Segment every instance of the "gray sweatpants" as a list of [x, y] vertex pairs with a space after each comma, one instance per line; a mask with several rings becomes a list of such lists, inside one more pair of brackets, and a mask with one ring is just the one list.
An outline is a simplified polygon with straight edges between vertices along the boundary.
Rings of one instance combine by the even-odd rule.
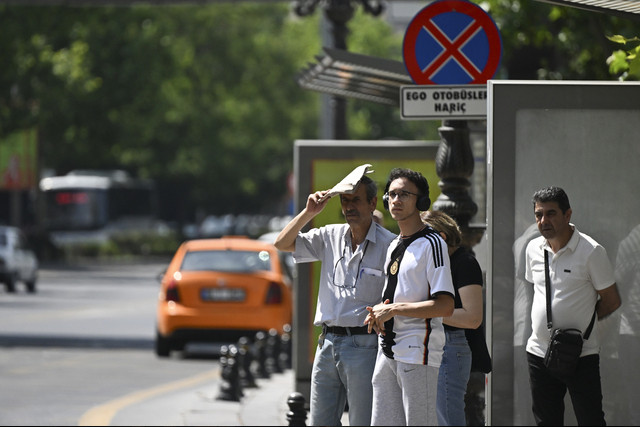
[[372, 380], [373, 390], [372, 426], [425, 426], [437, 426], [436, 406], [437, 384], [439, 368], [423, 365], [403, 363], [387, 358], [379, 349]]

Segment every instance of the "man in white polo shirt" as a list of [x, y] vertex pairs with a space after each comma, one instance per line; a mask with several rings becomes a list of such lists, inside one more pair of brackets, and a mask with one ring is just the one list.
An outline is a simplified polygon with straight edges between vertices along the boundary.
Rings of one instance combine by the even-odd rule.
[[545, 367], [543, 360], [549, 344], [550, 331], [547, 327], [545, 272], [545, 253], [547, 253], [551, 293], [552, 328], [576, 328], [584, 333], [587, 328], [596, 309], [598, 320], [606, 317], [618, 308], [621, 303], [612, 268], [605, 249], [589, 236], [581, 232], [570, 222], [572, 213], [567, 194], [560, 187], [549, 187], [537, 191], [533, 197], [534, 214], [541, 236], [528, 243], [526, 251], [526, 280], [533, 284], [534, 294], [531, 314], [532, 332], [526, 345], [534, 417], [538, 425], [564, 425], [564, 395], [569, 390], [578, 425], [606, 425], [603, 409], [599, 362], [600, 339], [596, 321], [590, 336], [584, 342], [576, 373], [562, 377], [553, 374]]

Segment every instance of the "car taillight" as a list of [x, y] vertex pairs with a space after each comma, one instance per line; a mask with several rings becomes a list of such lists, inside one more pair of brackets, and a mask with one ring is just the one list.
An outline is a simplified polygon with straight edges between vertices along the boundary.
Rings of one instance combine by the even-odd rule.
[[180, 302], [180, 298], [177, 283], [175, 279], [172, 279], [170, 283], [167, 286], [165, 294], [165, 300], [167, 301]]
[[265, 302], [267, 304], [278, 304], [282, 303], [282, 292], [280, 287], [277, 283], [271, 282], [268, 289]]

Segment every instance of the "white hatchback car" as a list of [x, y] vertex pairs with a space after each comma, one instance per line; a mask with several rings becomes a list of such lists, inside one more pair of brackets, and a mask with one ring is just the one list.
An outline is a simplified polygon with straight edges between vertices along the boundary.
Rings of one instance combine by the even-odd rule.
[[26, 238], [19, 228], [9, 226], [0, 226], [0, 282], [4, 283], [7, 292], [16, 292], [16, 282], [21, 281], [26, 285], [27, 292], [33, 293], [36, 292], [36, 284], [38, 273], [38, 261], [34, 252], [28, 247]]

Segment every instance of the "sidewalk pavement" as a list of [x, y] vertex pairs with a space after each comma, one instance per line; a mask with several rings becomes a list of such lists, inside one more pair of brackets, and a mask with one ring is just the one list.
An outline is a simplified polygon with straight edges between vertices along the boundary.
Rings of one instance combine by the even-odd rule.
[[[127, 426], [289, 426], [287, 414], [290, 410], [287, 401], [290, 395], [295, 392], [295, 372], [287, 368], [281, 373], [272, 373], [269, 378], [256, 378], [257, 388], [242, 387], [243, 396], [238, 401], [220, 400], [221, 392], [221, 380], [219, 372], [209, 372], [193, 379], [187, 379], [186, 385], [157, 390], [144, 398], [132, 403], [126, 399], [114, 413], [107, 424], [92, 424], [96, 425]], [[343, 426], [348, 426], [348, 413], [344, 412], [341, 422]], [[305, 418], [305, 425], [307, 425], [308, 411]]]
[[183, 414], [184, 426], [288, 426], [287, 413], [289, 409], [287, 402], [288, 396], [295, 391], [294, 372], [290, 369], [280, 373], [274, 373], [267, 379], [256, 379], [257, 388], [242, 388], [243, 395], [239, 402], [233, 401], [217, 400], [221, 390], [212, 390], [210, 385], [199, 390], [194, 390], [191, 410]]
[[[211, 384], [187, 391], [186, 402], [188, 409], [182, 411], [180, 425], [189, 426], [288, 426], [287, 412], [290, 410], [287, 403], [288, 397], [295, 392], [295, 374], [293, 370], [287, 369], [280, 373], [274, 373], [267, 379], [256, 379], [257, 388], [242, 388], [243, 395], [239, 402], [233, 401], [217, 400], [221, 390], [213, 390]], [[348, 426], [348, 414], [346, 411], [341, 420], [343, 426]], [[305, 426], [308, 419], [308, 412], [305, 421]], [[219, 387], [219, 382], [215, 385]]]

